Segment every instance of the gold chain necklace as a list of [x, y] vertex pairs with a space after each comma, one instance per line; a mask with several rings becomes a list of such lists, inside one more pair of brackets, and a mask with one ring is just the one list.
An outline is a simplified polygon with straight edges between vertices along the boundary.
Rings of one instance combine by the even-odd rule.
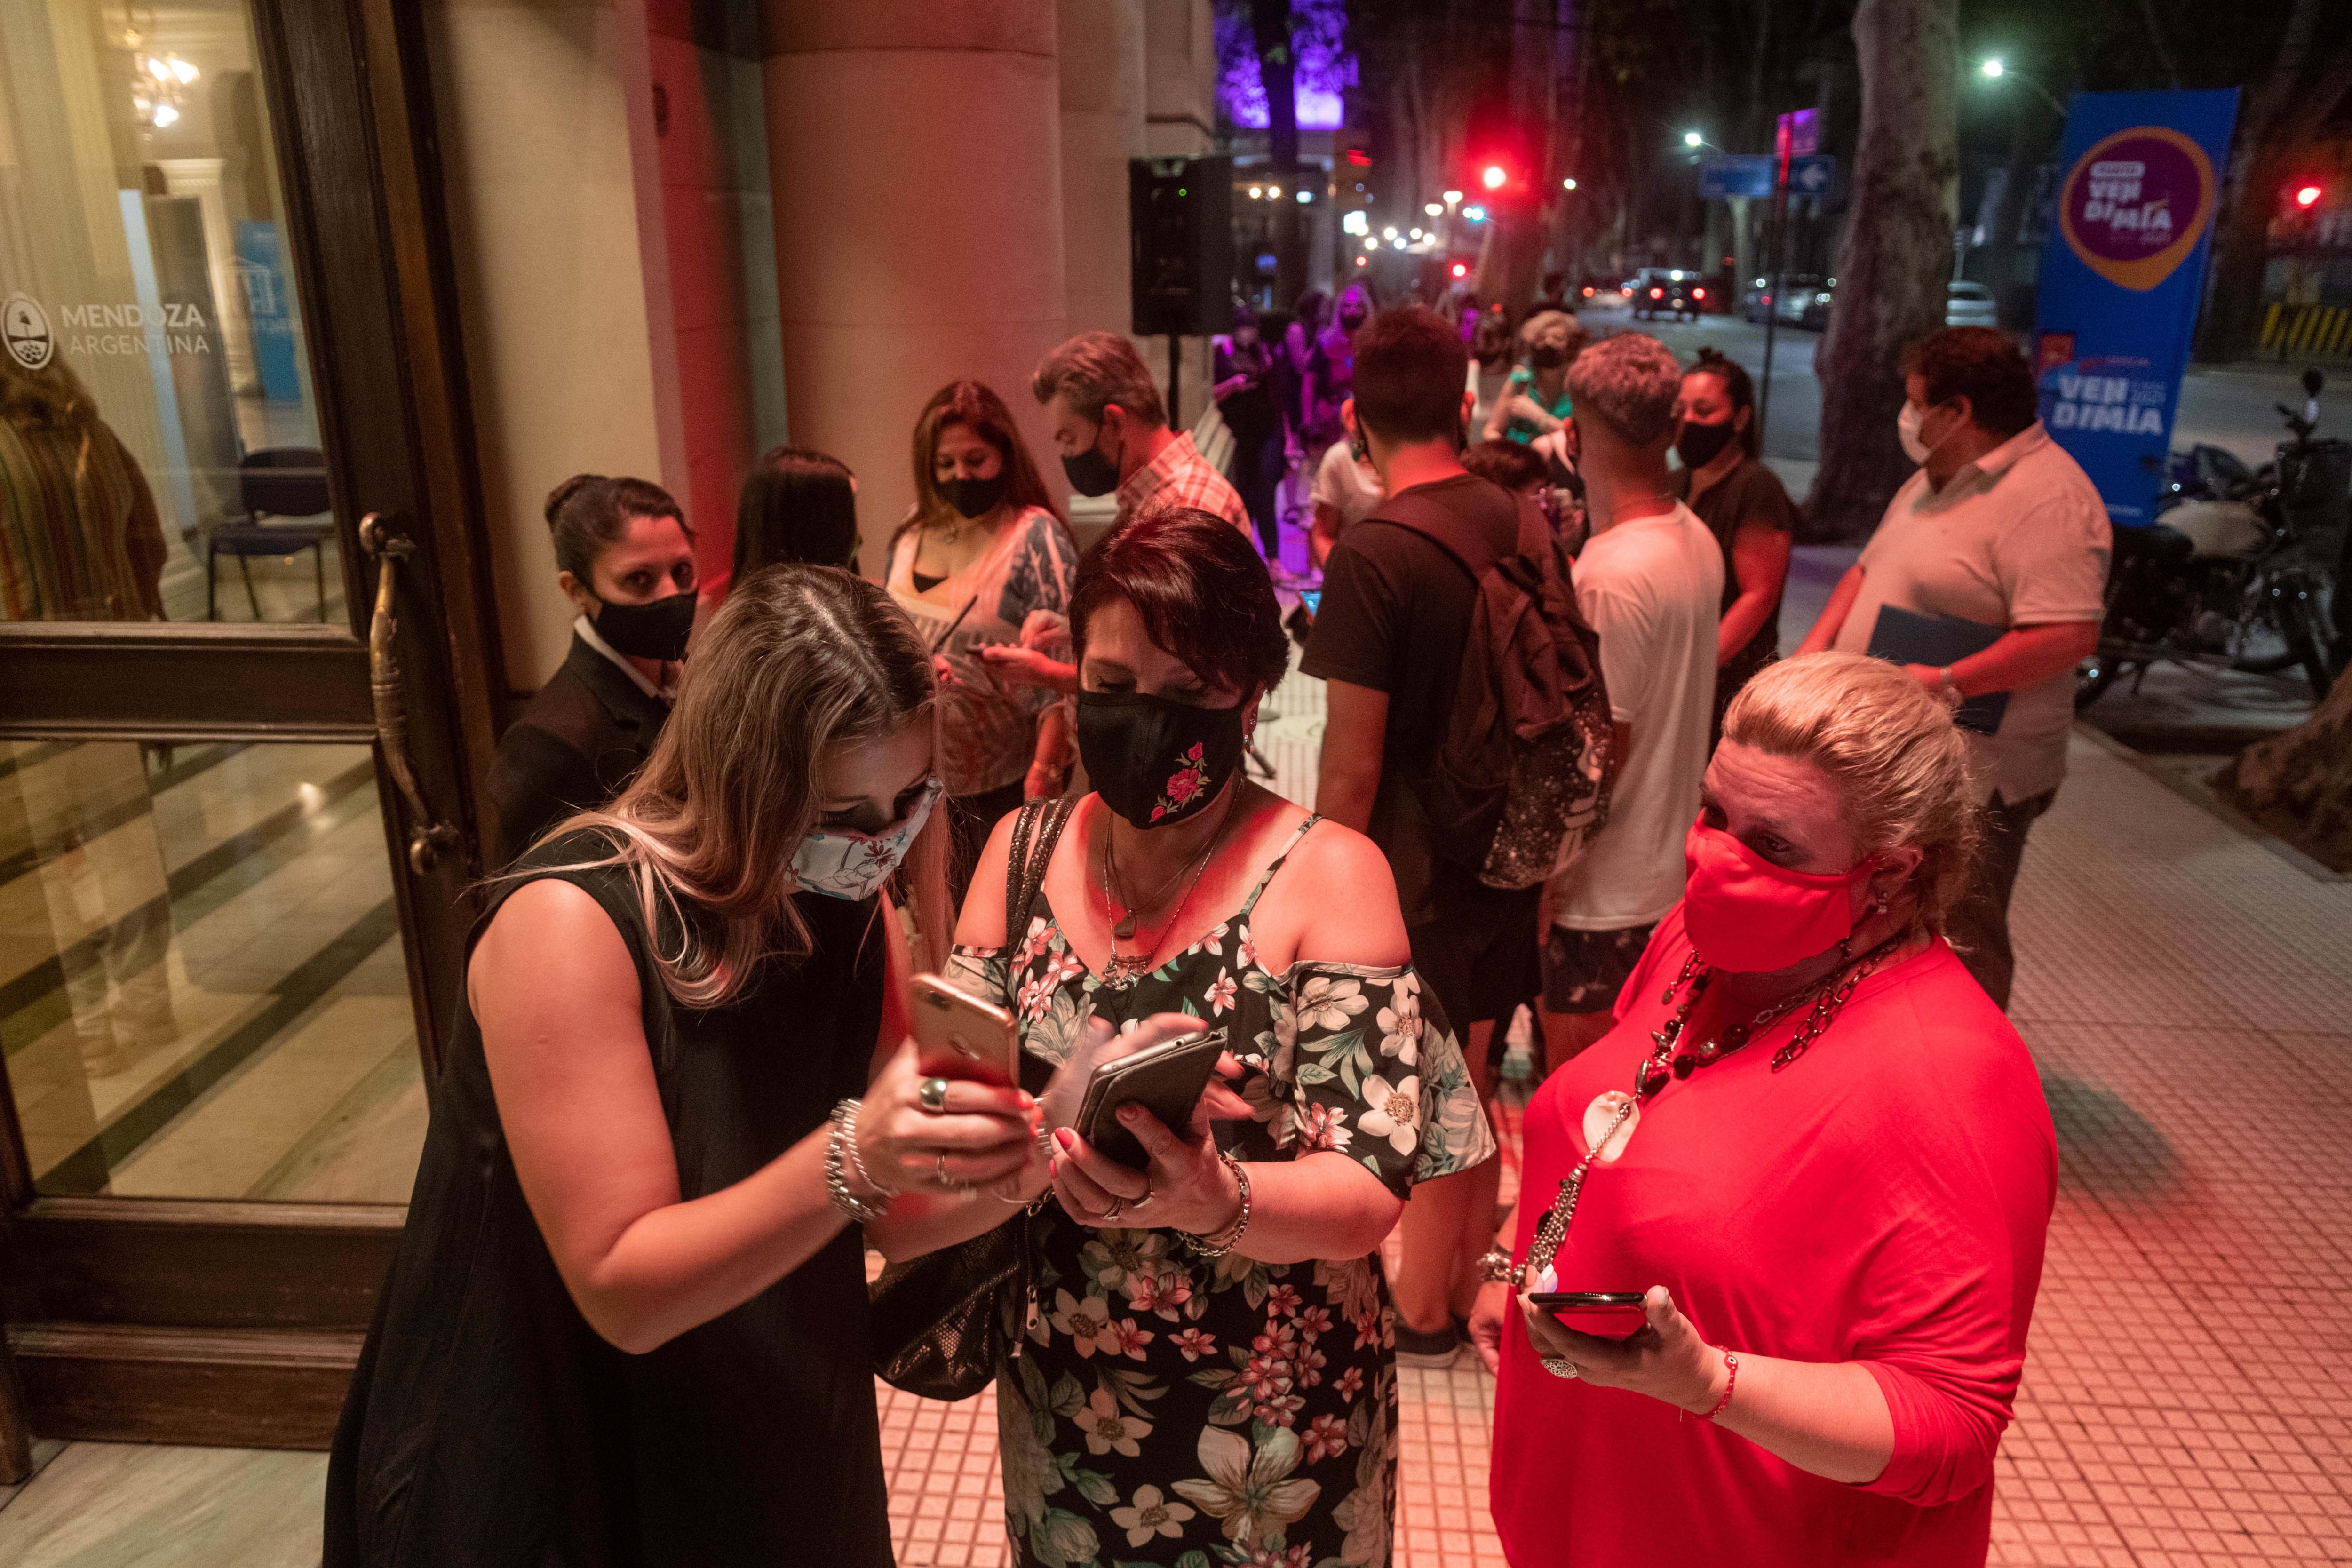
[[[1229, 796], [1223, 818], [1198, 858], [1182, 869], [1189, 869], [1192, 877], [1176, 908], [1139, 955], [1120, 955], [1117, 950], [1117, 942], [1122, 939], [1115, 924], [1112, 953], [1102, 978], [1113, 989], [1122, 989], [1152, 970], [1159, 950], [1181, 918], [1211, 859], [1221, 843], [1234, 811], [1233, 797]], [[1103, 878], [1107, 911], [1112, 900], [1110, 872], [1111, 831], [1107, 830]], [[1129, 910], [1124, 923], [1133, 933], [1134, 910]]]

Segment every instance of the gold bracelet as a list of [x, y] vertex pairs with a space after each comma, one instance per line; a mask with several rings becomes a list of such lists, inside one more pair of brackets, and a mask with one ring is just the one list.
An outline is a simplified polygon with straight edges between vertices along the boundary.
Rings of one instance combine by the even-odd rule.
[[1220, 1150], [1217, 1157], [1235, 1176], [1239, 1199], [1239, 1213], [1230, 1228], [1213, 1240], [1189, 1234], [1184, 1237], [1185, 1245], [1197, 1256], [1209, 1258], [1221, 1258], [1232, 1252], [1246, 1230], [1251, 1217], [1252, 1203], [1250, 1182], [1244, 1166], [1227, 1152]]

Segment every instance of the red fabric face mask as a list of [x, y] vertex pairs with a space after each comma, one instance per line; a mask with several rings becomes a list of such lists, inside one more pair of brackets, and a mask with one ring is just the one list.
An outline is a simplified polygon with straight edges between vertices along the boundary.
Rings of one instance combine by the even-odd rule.
[[1784, 969], [1822, 952], [1851, 934], [1854, 923], [1850, 887], [1877, 869], [1875, 858], [1866, 858], [1843, 874], [1801, 873], [1769, 863], [1732, 835], [1698, 821], [1690, 828], [1685, 843], [1687, 874], [1684, 911], [1686, 931], [1702, 962], [1733, 973], [1766, 973]]

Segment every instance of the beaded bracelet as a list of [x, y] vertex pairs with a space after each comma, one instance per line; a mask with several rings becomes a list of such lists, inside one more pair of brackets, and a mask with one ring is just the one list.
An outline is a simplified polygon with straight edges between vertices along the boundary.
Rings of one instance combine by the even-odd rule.
[[1727, 1350], [1723, 1353], [1729, 1374], [1724, 1394], [1715, 1405], [1704, 1414], [1703, 1418], [1712, 1421], [1729, 1405], [1735, 1389], [1739, 1363], [1736, 1354]]
[[854, 1139], [860, 1101], [856, 1099], [844, 1099], [830, 1112], [831, 1128], [826, 1143], [824, 1166], [827, 1195], [834, 1207], [845, 1217], [867, 1225], [884, 1216], [887, 1206], [887, 1196], [876, 1200], [862, 1199], [850, 1190], [845, 1176], [845, 1151], [854, 1151]]
[[1252, 1205], [1250, 1181], [1243, 1165], [1228, 1152], [1219, 1150], [1218, 1158], [1235, 1176], [1240, 1205], [1238, 1216], [1232, 1226], [1220, 1238], [1213, 1240], [1188, 1234], [1183, 1238], [1186, 1246], [1194, 1255], [1207, 1258], [1221, 1258], [1232, 1252], [1246, 1230], [1250, 1220]]

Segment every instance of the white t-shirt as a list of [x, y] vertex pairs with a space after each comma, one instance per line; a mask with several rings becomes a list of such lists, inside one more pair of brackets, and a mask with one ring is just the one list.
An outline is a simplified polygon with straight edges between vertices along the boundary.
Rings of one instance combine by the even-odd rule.
[[[1895, 496], [1857, 563], [1864, 574], [1860, 592], [1832, 643], [1835, 648], [1866, 652], [1883, 604], [2004, 627], [2101, 620], [2111, 545], [2110, 525], [2098, 491], [2074, 458], [2036, 423], [1954, 474], [1940, 490], [1929, 490], [1924, 468], [1910, 478]], [[2070, 669], [2011, 693], [1994, 736], [1968, 731], [1974, 779], [1983, 799], [1997, 792], [2011, 804], [2054, 790], [2062, 781], [2073, 716], [2074, 672]]]
[[1632, 742], [1614, 782], [1608, 820], [1582, 858], [1552, 884], [1554, 924], [1579, 931], [1617, 931], [1656, 922], [1681, 899], [1685, 879], [1684, 840], [1698, 809], [1701, 778], [1708, 759], [1724, 564], [1720, 548], [1704, 522], [1679, 502], [1671, 512], [1617, 524], [1590, 540], [1573, 565], [1578, 606], [1599, 635], [1601, 664], [1615, 721], [1632, 726]]
[[1372, 512], [1385, 498], [1377, 470], [1368, 462], [1358, 462], [1351, 456], [1344, 439], [1327, 449], [1318, 465], [1309, 495], [1313, 502], [1335, 508], [1339, 515], [1339, 532]]

